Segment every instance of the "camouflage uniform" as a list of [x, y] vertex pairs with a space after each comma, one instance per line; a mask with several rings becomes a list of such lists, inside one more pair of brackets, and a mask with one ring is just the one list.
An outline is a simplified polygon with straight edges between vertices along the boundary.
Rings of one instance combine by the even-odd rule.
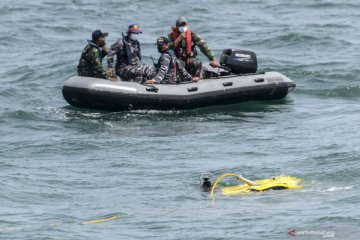
[[108, 79], [109, 77], [108, 73], [103, 69], [102, 64], [102, 60], [105, 56], [107, 53], [105, 49], [101, 49], [92, 41], [88, 40], [88, 44], [84, 49], [80, 58], [78, 66], [77, 65], [78, 70], [78, 74], [79, 76], [83, 76], [101, 78]]
[[192, 78], [190, 74], [186, 72], [185, 68], [184, 67], [176, 57], [173, 51], [172, 50], [168, 50], [167, 52], [162, 53], [160, 57], [156, 69], [157, 67], [157, 73], [154, 79], [157, 83], [175, 84], [176, 83], [183, 81], [192, 81]]
[[[209, 60], [211, 61], [215, 56], [213, 52], [209, 47], [207, 43], [197, 34], [193, 31], [191, 35], [192, 37], [192, 51], [191, 56], [187, 56], [186, 43], [186, 39], [184, 39], [179, 43], [180, 45], [180, 54], [181, 55], [177, 56], [180, 60], [182, 60], [185, 65], [185, 69], [193, 76], [199, 77], [200, 75], [202, 65], [201, 61], [196, 58], [197, 53], [196, 49], [196, 45], [200, 49], [202, 53], [206, 55]], [[170, 39], [171, 43], [171, 47], [175, 49], [174, 42], [175, 40], [172, 32], [168, 34], [168, 38]], [[179, 36], [180, 34], [178, 31], [177, 35]]]
[[151, 79], [155, 76], [156, 72], [155, 67], [151, 65], [140, 64], [141, 59], [141, 55], [140, 44], [138, 41], [129, 39], [127, 36], [122, 39], [118, 39], [111, 47], [108, 52], [108, 57], [107, 59], [108, 67], [112, 67], [114, 60], [114, 58], [116, 55], [115, 73], [123, 79], [123, 80], [128, 81], [132, 80], [136, 82], [142, 83], [149, 79]]

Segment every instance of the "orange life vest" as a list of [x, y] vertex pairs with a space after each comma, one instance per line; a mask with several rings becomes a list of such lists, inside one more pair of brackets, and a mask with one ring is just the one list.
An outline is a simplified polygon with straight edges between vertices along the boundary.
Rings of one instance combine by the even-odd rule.
[[[190, 29], [187, 29], [186, 34], [186, 45], [187, 59], [186, 59], [188, 64], [190, 60], [190, 56], [192, 55], [192, 33]], [[179, 59], [180, 57], [180, 53], [181, 43], [180, 43], [176, 46], [175, 51], [176, 55]], [[173, 28], [172, 34], [175, 42], [178, 36], [176, 28], [174, 30]]]

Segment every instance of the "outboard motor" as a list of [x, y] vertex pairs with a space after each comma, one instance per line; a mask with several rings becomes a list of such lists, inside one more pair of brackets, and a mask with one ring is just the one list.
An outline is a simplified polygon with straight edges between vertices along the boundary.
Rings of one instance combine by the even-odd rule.
[[223, 66], [230, 68], [232, 73], [238, 74], [255, 73], [256, 73], [257, 69], [257, 60], [256, 55], [254, 52], [243, 50], [225, 49], [222, 53], [220, 60], [220, 64]]

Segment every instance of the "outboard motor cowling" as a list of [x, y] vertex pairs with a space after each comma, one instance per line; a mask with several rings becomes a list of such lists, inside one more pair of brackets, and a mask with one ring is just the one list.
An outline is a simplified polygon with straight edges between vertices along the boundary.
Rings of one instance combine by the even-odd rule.
[[256, 54], [253, 52], [244, 50], [224, 49], [220, 59], [220, 64], [227, 67], [231, 69], [231, 72], [237, 74], [256, 73], [257, 69], [257, 61]]

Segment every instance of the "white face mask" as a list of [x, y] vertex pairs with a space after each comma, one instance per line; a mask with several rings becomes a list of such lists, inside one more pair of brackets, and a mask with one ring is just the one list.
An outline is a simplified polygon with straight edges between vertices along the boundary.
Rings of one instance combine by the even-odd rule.
[[185, 32], [187, 31], [187, 26], [182, 26], [178, 28], [179, 32], [182, 32], [180, 33]]
[[134, 41], [138, 40], [137, 35], [138, 34], [131, 34], [130, 37], [130, 39]]

